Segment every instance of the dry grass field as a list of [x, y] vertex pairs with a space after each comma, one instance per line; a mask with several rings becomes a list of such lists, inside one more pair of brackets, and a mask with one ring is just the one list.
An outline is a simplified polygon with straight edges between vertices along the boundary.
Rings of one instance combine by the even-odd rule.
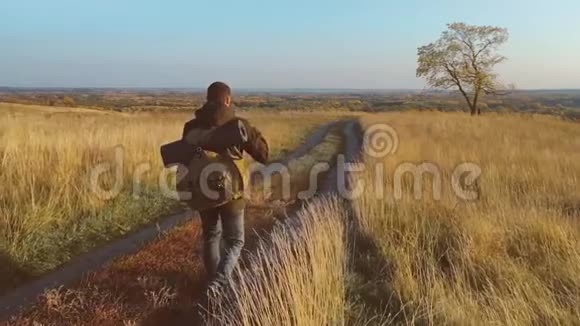
[[[204, 272], [202, 261], [200, 219], [194, 221], [165, 234], [157, 240], [142, 248], [138, 253], [117, 259], [102, 270], [87, 275], [71, 288], [58, 288], [47, 291], [32, 309], [10, 321], [10, 325], [27, 325], [36, 321], [48, 325], [70, 324], [81, 325], [140, 324], [153, 325], [190, 325], [195, 315], [195, 306], [204, 294]], [[267, 237], [272, 228], [286, 219], [291, 206], [297, 206], [296, 194], [308, 186], [308, 172], [317, 162], [330, 162], [342, 148], [341, 132], [342, 123], [330, 128], [328, 135], [322, 137], [321, 142], [309, 149], [306, 153], [287, 162], [291, 186], [290, 199], [271, 195], [267, 198], [256, 196], [249, 201], [245, 216], [246, 242], [244, 257], [251, 260], [255, 250], [261, 251], [254, 257], [259, 257], [267, 251], [262, 238]], [[306, 228], [311, 228], [312, 232], [319, 231], [318, 214], [326, 212], [328, 220], [326, 233], [318, 233], [318, 252], [323, 254], [326, 248], [342, 241], [343, 228], [333, 223], [339, 216], [327, 208], [338, 207], [338, 203], [331, 203], [312, 212], [300, 213]], [[279, 243], [285, 244], [289, 242], [308, 244], [302, 240], [310, 238], [297, 233], [289, 234], [281, 227], [276, 227], [271, 236], [276, 238]], [[309, 263], [307, 252], [309, 248], [303, 247], [296, 261], [305, 264], [299, 268], [306, 268]], [[335, 248], [333, 259], [344, 259], [345, 255], [343, 248]], [[334, 314], [340, 313], [342, 302], [327, 305], [335, 308]], [[292, 273], [297, 266], [286, 262], [287, 272]], [[335, 263], [331, 260], [319, 267], [322, 271]], [[276, 178], [272, 181], [274, 189], [278, 189], [280, 180]], [[256, 193], [263, 193], [259, 182], [254, 186]], [[314, 310], [310, 309], [303, 312], [305, 318], [316, 319], [307, 316]], [[303, 269], [303, 277], [308, 277], [308, 271]], [[293, 250], [290, 245], [285, 250]], [[250, 261], [247, 266], [254, 265]]]
[[[376, 245], [375, 261], [365, 263], [375, 266], [369, 283], [361, 286], [374, 288], [376, 297], [374, 314], [402, 324], [482, 324], [537, 325], [578, 324], [580, 320], [580, 161], [580, 126], [547, 116], [501, 115], [489, 114], [475, 120], [463, 114], [419, 113], [395, 113], [361, 119], [366, 127], [384, 121], [397, 131], [400, 142], [397, 152], [384, 158], [366, 158], [367, 166], [384, 163], [384, 177], [372, 172], [363, 177], [368, 182], [380, 178], [386, 187], [382, 199], [369, 190], [354, 203], [361, 232]], [[439, 169], [442, 183], [440, 200], [434, 200], [433, 190], [425, 191], [423, 200], [414, 199], [413, 178], [409, 173], [401, 179], [403, 195], [400, 200], [395, 199], [396, 169], [404, 162], [433, 162]], [[472, 201], [459, 200], [451, 184], [454, 169], [463, 162], [472, 162], [481, 168], [479, 182], [464, 181], [463, 187], [474, 192], [479, 197]], [[422, 189], [428, 190], [434, 183], [429, 181]]]
[[[373, 146], [381, 147], [381, 142], [367, 144], [362, 159], [367, 170], [353, 175], [353, 182], [363, 184], [366, 189], [351, 201], [333, 197], [317, 199], [307, 204], [298, 214], [298, 219], [278, 224], [271, 233], [258, 238], [236, 273], [236, 283], [228, 295], [212, 297], [208, 323], [214, 325], [292, 324], [299, 325], [489, 325], [575, 325], [580, 319], [580, 130], [579, 124], [548, 116], [489, 114], [474, 118], [461, 113], [411, 112], [360, 115], [360, 122], [367, 130], [378, 124], [386, 123], [395, 130], [398, 141], [397, 150], [385, 156], [368, 155]], [[198, 295], [171, 286], [171, 273], [198, 274], [200, 269], [181, 259], [193, 250], [188, 240], [196, 237], [190, 227], [171, 234], [137, 255], [120, 261], [103, 273], [91, 276], [82, 289], [50, 291], [32, 313], [18, 322], [23, 325], [34, 321], [58, 324], [71, 318], [78, 324], [105, 324], [133, 325], [152, 320], [147, 312], [162, 308], [194, 311], [190, 298]], [[158, 255], [174, 257], [157, 269], [172, 269], [153, 281], [140, 278], [150, 272]], [[120, 283], [136, 285], [140, 304], [127, 305], [132, 296], [118, 295]], [[455, 171], [464, 163], [482, 173], [475, 181]], [[412, 169], [421, 166], [427, 170], [422, 174]], [[193, 320], [185, 314], [185, 322]]]
[[[319, 201], [306, 209], [299, 226], [289, 225], [287, 229], [273, 234], [250, 260], [252, 268], [241, 271], [233, 296], [214, 298], [215, 313], [209, 320], [216, 325], [290, 324], [305, 325], [442, 325], [567, 325], [578, 324], [580, 319], [580, 207], [580, 129], [576, 124], [549, 117], [490, 114], [477, 119], [458, 113], [406, 112], [365, 116], [360, 120], [366, 129], [380, 123], [387, 123], [396, 131], [399, 141], [398, 150], [385, 157], [364, 156], [366, 172], [355, 176], [353, 181], [366, 183], [365, 191], [351, 202]], [[458, 165], [467, 162], [475, 164], [483, 171], [477, 182], [459, 178], [460, 189], [472, 191], [478, 196], [473, 200], [460, 199], [451, 185], [453, 172]], [[441, 188], [433, 190], [435, 178], [427, 172], [419, 189], [423, 197], [417, 200], [413, 173], [396, 174], [403, 163], [421, 164], [431, 162], [441, 179]], [[350, 206], [354, 209], [351, 218], [343, 216]], [[395, 192], [399, 183], [401, 192]]]
[[275, 229], [266, 240], [261, 240], [254, 252], [245, 261], [245, 268], [239, 269], [234, 294], [213, 297], [206, 324], [213, 325], [345, 325], [346, 289], [346, 280], [349, 263], [347, 243], [344, 241], [347, 236], [346, 224], [347, 212], [338, 199], [323, 198], [313, 200], [307, 208], [298, 213], [295, 221], [291, 220]]
[[[147, 223], [153, 222], [163, 214], [179, 209], [175, 201], [161, 195], [159, 181], [162, 168], [159, 155], [159, 145], [180, 138], [184, 122], [191, 117], [193, 113], [121, 113], [84, 109], [7, 104], [0, 104], [0, 234], [0, 259], [3, 278], [0, 282], [0, 292], [52, 269], [78, 255]], [[334, 118], [325, 114], [251, 112], [243, 114], [264, 133], [270, 144], [274, 159], [283, 156], [286, 151], [298, 145], [317, 126]], [[123, 165], [113, 164], [111, 170], [100, 177], [99, 184], [105, 190], [114, 189], [116, 179], [119, 193], [111, 198], [99, 196], [92, 190], [90, 174], [102, 163], [114, 162], [118, 149]], [[135, 174], [139, 182], [135, 184]]]

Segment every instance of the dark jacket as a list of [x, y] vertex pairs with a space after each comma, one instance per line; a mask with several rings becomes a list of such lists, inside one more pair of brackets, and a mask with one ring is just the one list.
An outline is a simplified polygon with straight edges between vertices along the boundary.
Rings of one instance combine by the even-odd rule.
[[[232, 142], [238, 144], [224, 148], [219, 148], [220, 146], [213, 146], [211, 141], [201, 145], [203, 149], [221, 153], [226, 152], [233, 159], [242, 159], [244, 150], [255, 160], [264, 164], [268, 161], [269, 153], [268, 144], [260, 132], [255, 128], [251, 126], [247, 120], [240, 118], [236, 118], [235, 113], [233, 108], [221, 105], [217, 105], [212, 103], [206, 103], [203, 107], [195, 111], [195, 118], [187, 122], [184, 127], [182, 138], [187, 141], [190, 138], [196, 138], [196, 130], [207, 130], [223, 126], [235, 119], [241, 120], [245, 126], [247, 131], [247, 139], [244, 143]], [[238, 136], [231, 133], [238, 133], [238, 129], [234, 128], [220, 128], [217, 132], [223, 132], [219, 140], [228, 138], [232, 139]]]
[[[267, 142], [259, 131], [255, 128], [251, 126], [247, 120], [236, 117], [233, 108], [209, 102], [195, 112], [195, 118], [187, 122], [184, 127], [183, 132], [182, 139], [189, 143], [197, 143], [205, 150], [216, 152], [229, 157], [234, 160], [242, 160], [244, 151], [248, 153], [254, 160], [264, 164], [267, 162], [269, 155], [269, 150]], [[244, 124], [247, 134], [242, 142], [239, 134], [238, 121]], [[243, 199], [238, 199], [233, 207], [238, 208], [243, 207]], [[209, 130], [212, 130], [210, 140], [203, 136], [207, 135]]]

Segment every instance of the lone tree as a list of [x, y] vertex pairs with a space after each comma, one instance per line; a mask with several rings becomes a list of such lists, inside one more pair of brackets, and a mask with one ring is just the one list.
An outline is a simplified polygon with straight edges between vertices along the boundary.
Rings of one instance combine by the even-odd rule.
[[492, 95], [500, 94], [506, 88], [497, 81], [497, 74], [493, 73], [494, 66], [503, 61], [507, 58], [496, 53], [498, 47], [506, 42], [509, 36], [507, 29], [498, 27], [486, 26], [474, 26], [461, 23], [448, 24], [448, 30], [443, 32], [440, 38], [434, 42], [418, 48], [418, 67], [416, 73], [418, 77], [425, 78], [430, 87], [446, 89], [456, 88], [466, 100], [472, 115], [481, 113], [478, 104], [481, 94]]
[[65, 96], [63, 99], [63, 105], [67, 106], [68, 107], [73, 107], [75, 106], [75, 102], [73, 98], [69, 96]]

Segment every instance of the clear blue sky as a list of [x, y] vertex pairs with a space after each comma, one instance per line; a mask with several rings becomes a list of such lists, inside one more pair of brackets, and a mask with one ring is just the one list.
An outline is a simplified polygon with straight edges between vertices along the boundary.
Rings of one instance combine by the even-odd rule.
[[89, 87], [203, 87], [213, 80], [224, 80], [239, 88], [423, 88], [423, 82], [415, 77], [416, 48], [438, 38], [446, 23], [458, 21], [474, 24], [496, 25], [509, 28], [511, 41], [501, 50], [510, 60], [499, 68], [503, 79], [521, 88], [580, 88], [580, 0], [531, 0], [441, 1], [431, 0], [383, 1], [247, 0], [230, 1], [64, 0], [0, 0], [0, 86]]

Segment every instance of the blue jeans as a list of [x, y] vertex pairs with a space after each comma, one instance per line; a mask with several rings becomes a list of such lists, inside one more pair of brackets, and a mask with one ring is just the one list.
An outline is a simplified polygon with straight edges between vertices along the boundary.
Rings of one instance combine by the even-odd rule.
[[[244, 243], [244, 208], [234, 203], [230, 203], [216, 208], [205, 210], [200, 213], [202, 224], [203, 238], [204, 242], [203, 247], [203, 254], [204, 262], [209, 282], [212, 283], [218, 282], [223, 284], [227, 282], [231, 277], [232, 272], [239, 259]], [[221, 248], [222, 239], [224, 243], [223, 254], [222, 256]]]

